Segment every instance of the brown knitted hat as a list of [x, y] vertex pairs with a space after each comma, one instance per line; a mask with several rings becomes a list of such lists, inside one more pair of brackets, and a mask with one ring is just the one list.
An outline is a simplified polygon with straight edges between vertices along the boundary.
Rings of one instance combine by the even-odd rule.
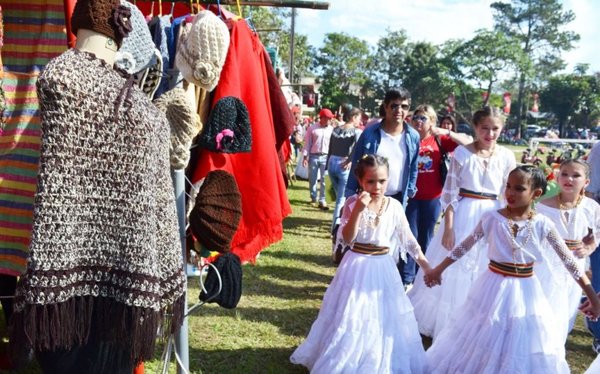
[[208, 173], [197, 195], [195, 205], [189, 216], [190, 229], [197, 240], [208, 250], [223, 253], [229, 252], [233, 235], [237, 230], [242, 215], [241, 200], [241, 195], [234, 177], [226, 171], [216, 170]]
[[78, 0], [73, 11], [71, 23], [72, 33], [77, 34], [78, 29], [88, 29], [102, 34], [116, 41], [119, 48], [127, 34], [132, 31], [131, 16], [131, 10], [125, 6], [120, 5], [120, 0]]

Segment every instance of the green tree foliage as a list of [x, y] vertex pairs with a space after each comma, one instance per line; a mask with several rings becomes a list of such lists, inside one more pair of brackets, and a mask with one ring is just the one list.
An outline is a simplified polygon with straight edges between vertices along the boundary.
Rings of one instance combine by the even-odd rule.
[[426, 103], [438, 107], [445, 102], [449, 93], [453, 91], [452, 84], [448, 78], [448, 74], [449, 68], [444, 64], [445, 60], [439, 57], [439, 47], [427, 42], [417, 42], [415, 43], [408, 43], [405, 57], [400, 62], [399, 68], [402, 78], [402, 85], [410, 91], [412, 96], [412, 102], [416, 104]]
[[456, 47], [450, 56], [456, 65], [454, 72], [456, 72], [455, 78], [459, 80], [466, 80], [476, 85], [479, 89], [484, 90], [487, 94], [481, 106], [489, 105], [489, 100], [492, 96], [494, 86], [502, 77], [502, 75], [514, 70], [520, 66], [526, 57], [523, 53], [522, 49], [503, 33], [497, 31], [483, 30], [478, 30], [476, 34], [472, 39], [461, 44]]
[[559, 75], [550, 78], [548, 84], [540, 93], [541, 107], [554, 113], [559, 123], [559, 130], [562, 138], [569, 117], [577, 127], [589, 127], [593, 120], [600, 118], [600, 81], [598, 76], [588, 75], [583, 75], [576, 73]]
[[571, 11], [564, 11], [561, 2], [557, 0], [512, 0], [508, 2], [495, 2], [491, 4], [495, 22], [495, 29], [504, 34], [520, 46], [527, 58], [519, 67], [517, 74], [519, 83], [517, 101], [515, 106], [517, 123], [520, 124], [522, 116], [527, 85], [537, 78], [542, 80], [551, 74], [562, 69], [565, 65], [560, 52], [572, 49], [574, 42], [579, 41], [579, 35], [571, 31], [564, 30], [564, 27], [574, 20], [576, 15]]
[[318, 70], [321, 85], [320, 90], [321, 97], [319, 106], [332, 108], [336, 108], [343, 103], [350, 103], [358, 106], [360, 98], [364, 93], [362, 89], [368, 78], [367, 73], [372, 65], [367, 42], [344, 33], [328, 33], [325, 37], [324, 44], [318, 51], [315, 58], [315, 63]]
[[[257, 31], [261, 40], [265, 47], [276, 48], [280, 60], [280, 64], [289, 78], [290, 49], [291, 45], [290, 40], [291, 31], [290, 18], [290, 11], [285, 9], [279, 8], [247, 6], [243, 6], [242, 9], [243, 16], [249, 19]], [[314, 76], [314, 72], [312, 72], [312, 61], [315, 54], [315, 48], [308, 44], [307, 36], [302, 34], [295, 32], [294, 45], [294, 82], [298, 81], [300, 77], [310, 76]], [[235, 6], [232, 11], [236, 11]]]

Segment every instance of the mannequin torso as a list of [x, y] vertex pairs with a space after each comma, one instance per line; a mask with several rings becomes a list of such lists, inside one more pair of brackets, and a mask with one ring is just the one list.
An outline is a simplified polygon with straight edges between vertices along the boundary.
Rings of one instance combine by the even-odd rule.
[[93, 53], [96, 57], [105, 61], [110, 65], [114, 64], [118, 47], [116, 41], [104, 35], [88, 29], [80, 29], [77, 33], [77, 39], [75, 48], [82, 51]]

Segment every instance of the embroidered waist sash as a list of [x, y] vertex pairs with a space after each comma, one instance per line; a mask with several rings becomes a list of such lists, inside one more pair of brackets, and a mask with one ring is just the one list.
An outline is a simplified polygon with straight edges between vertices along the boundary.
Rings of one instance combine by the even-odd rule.
[[523, 278], [530, 277], [533, 275], [533, 263], [516, 264], [512, 263], [498, 262], [491, 260], [488, 266], [489, 270], [495, 273], [507, 276]]
[[480, 192], [471, 191], [460, 187], [459, 192], [459, 196], [477, 199], [497, 200], [497, 195], [495, 194]]
[[390, 248], [386, 247], [378, 246], [370, 244], [360, 243], [354, 243], [352, 249], [350, 249], [354, 252], [362, 254], [371, 255], [383, 255], [388, 253]]
[[570, 250], [574, 250], [581, 246], [582, 242], [581, 240], [573, 240], [565, 239], [564, 241], [566, 245]]

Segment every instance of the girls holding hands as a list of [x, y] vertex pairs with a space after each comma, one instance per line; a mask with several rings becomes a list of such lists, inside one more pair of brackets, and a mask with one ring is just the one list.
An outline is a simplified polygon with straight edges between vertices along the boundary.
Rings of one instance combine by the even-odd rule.
[[[508, 174], [515, 167], [516, 163], [513, 152], [495, 143], [503, 127], [502, 117], [498, 110], [487, 107], [476, 112], [473, 117], [476, 141], [465, 146], [459, 146], [455, 149], [441, 197], [441, 202], [444, 213], [444, 219], [427, 249], [428, 258], [434, 263], [440, 263], [454, 246], [455, 242], [460, 242], [474, 229], [477, 222], [485, 212], [499, 209], [501, 205], [497, 197], [502, 194]], [[435, 338], [438, 332], [444, 327], [453, 311], [465, 301], [468, 291], [476, 278], [487, 266], [485, 256], [480, 254], [475, 248], [467, 254], [466, 258], [447, 272], [441, 287], [427, 288], [423, 277], [424, 273], [419, 270], [413, 287], [408, 294], [415, 309], [415, 313], [421, 334]], [[455, 223], [460, 224], [460, 229], [456, 230]]]
[[582, 311], [591, 318], [600, 317], [600, 300], [592, 288], [589, 280], [556, 230], [550, 219], [535, 212], [532, 208], [533, 201], [545, 191], [546, 181], [542, 172], [534, 166], [524, 165], [513, 170], [508, 177], [505, 194], [507, 206], [502, 209], [485, 213], [472, 233], [449, 253], [441, 263], [427, 274], [428, 283], [433, 284], [440, 282], [444, 271], [457, 260], [461, 260], [481, 242], [485, 242], [489, 261], [488, 268], [471, 287], [467, 300], [453, 315], [452, 322], [443, 329], [426, 353], [430, 373], [570, 373], [566, 360], [562, 331], [555, 328], [555, 315], [533, 270], [535, 263], [545, 256], [548, 246], [554, 251], [589, 299]]
[[290, 358], [291, 362], [304, 365], [313, 373], [426, 373], [424, 351], [411, 304], [404, 291], [403, 284], [390, 251], [399, 248], [403, 257], [408, 252], [417, 262], [424, 273], [428, 274], [430, 267], [410, 229], [400, 202], [384, 195], [387, 186], [388, 172], [387, 160], [381, 156], [366, 155], [359, 159], [355, 172], [361, 188], [361, 192], [348, 198], [345, 205], [338, 234], [352, 249], [346, 252], [331, 283], [327, 289], [317, 320], [313, 324], [307, 338], [295, 351]]

